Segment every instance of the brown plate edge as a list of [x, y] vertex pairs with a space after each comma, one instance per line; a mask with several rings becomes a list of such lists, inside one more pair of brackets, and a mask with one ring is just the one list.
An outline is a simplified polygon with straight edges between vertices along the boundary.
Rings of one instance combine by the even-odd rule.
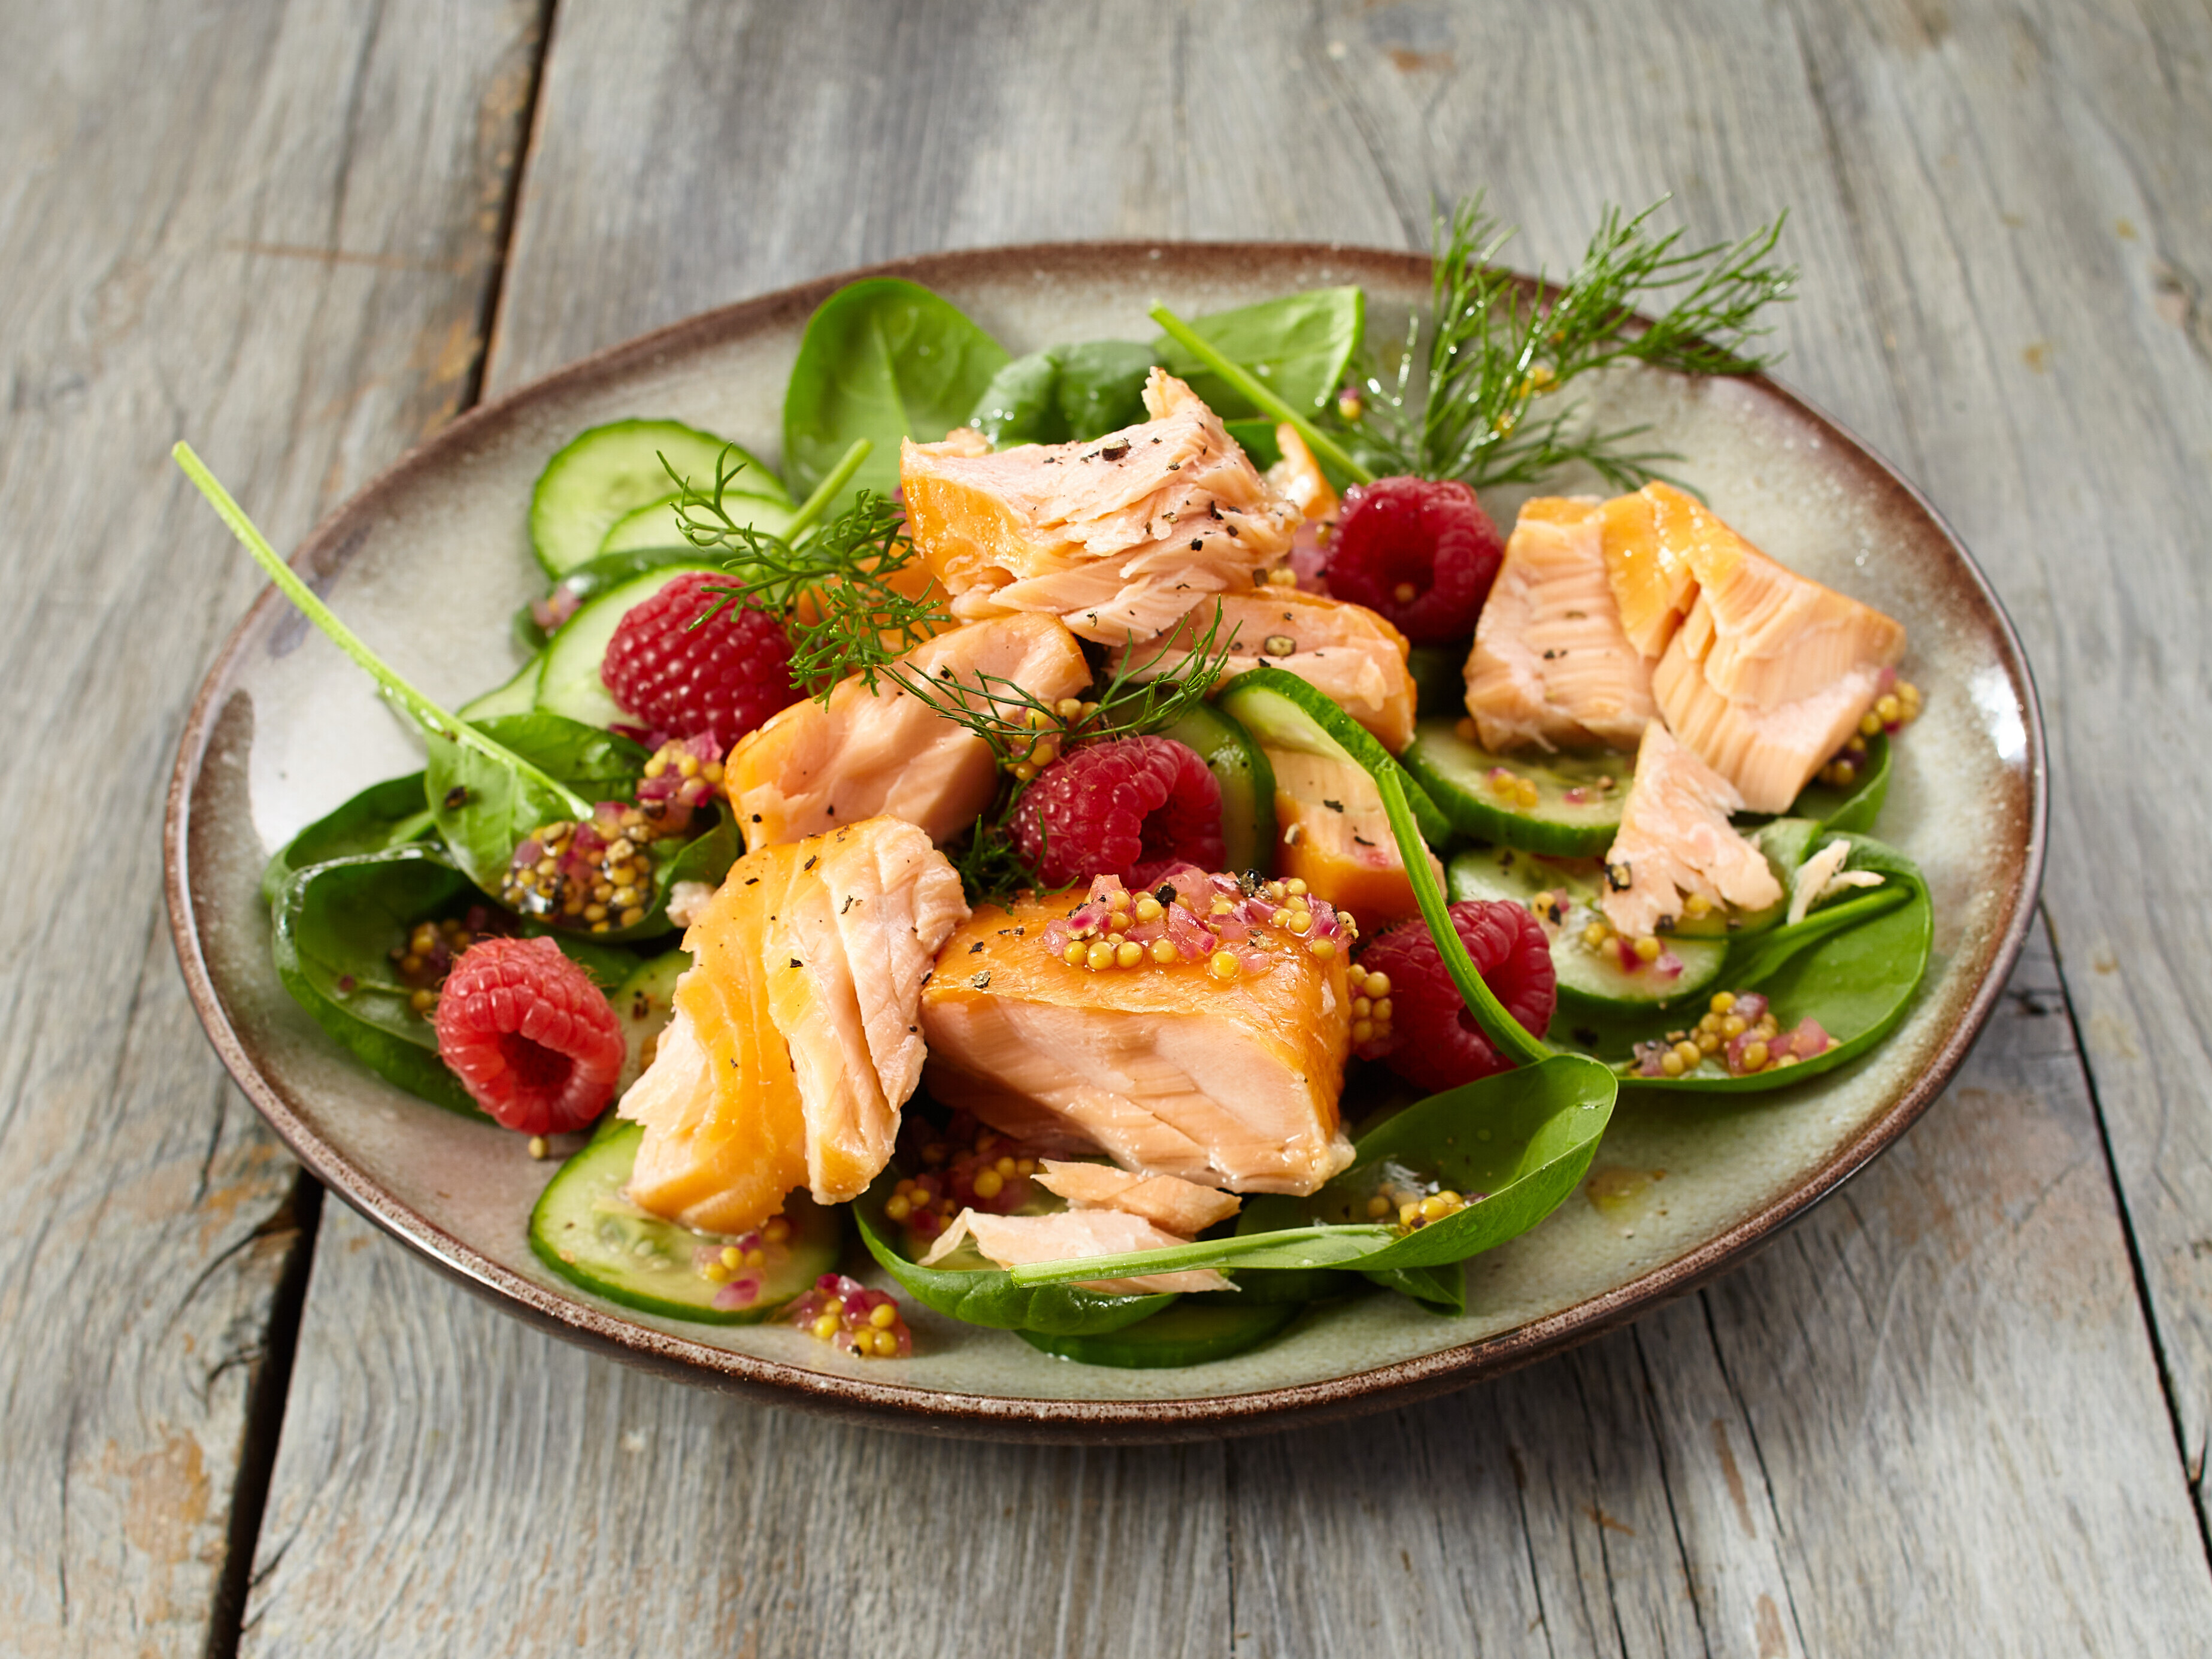
[[[1846, 451], [1869, 461], [1883, 483], [1943, 535], [1995, 627], [2002, 661], [2025, 718], [2027, 828], [2027, 858], [2012, 877], [2008, 919], [1962, 1018], [1920, 1079], [1809, 1178], [1701, 1247], [1606, 1293], [1489, 1339], [1339, 1377], [1236, 1395], [1152, 1401], [1043, 1400], [947, 1393], [813, 1371], [673, 1337], [556, 1294], [492, 1262], [360, 1176], [337, 1149], [302, 1122], [253, 1061], [225, 1013], [199, 945], [190, 882], [191, 800], [216, 723], [218, 697], [265, 611], [283, 603], [273, 586], [264, 590], [227, 640], [197, 694], [181, 734], [163, 821], [164, 885], [179, 962], [195, 1010], [227, 1069], [301, 1164], [356, 1210], [465, 1285], [544, 1329], [646, 1370], [742, 1395], [852, 1420], [943, 1436], [1077, 1443], [1165, 1442], [1276, 1431], [1411, 1404], [1522, 1366], [1613, 1329], [1688, 1293], [1772, 1239], [1894, 1142], [1939, 1096], [1972, 1047], [2027, 940], [2042, 878], [2047, 842], [2048, 763], [2040, 707], [2016, 629], [1970, 552], [1922, 493], [1876, 452], [1800, 395], [1763, 374], [1755, 381]], [[339, 546], [342, 521], [404, 484], [436, 456], [523, 405], [623, 374], [639, 362], [699, 349], [733, 332], [805, 315], [844, 283], [874, 275], [943, 281], [981, 264], [997, 273], [1011, 264], [1084, 271], [1102, 259], [1172, 256], [1177, 264], [1269, 258], [1339, 261], [1418, 283], [1427, 279], [1428, 255], [1334, 244], [1115, 240], [964, 250], [909, 258], [824, 277], [693, 316], [606, 349], [468, 411], [402, 456], [313, 528], [290, 562], [313, 574]]]

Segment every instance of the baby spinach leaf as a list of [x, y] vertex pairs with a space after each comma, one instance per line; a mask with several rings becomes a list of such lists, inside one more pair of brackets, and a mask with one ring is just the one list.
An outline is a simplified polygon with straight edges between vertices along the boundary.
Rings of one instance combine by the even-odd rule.
[[[1723, 976], [1729, 989], [1763, 994], [1784, 1030], [1809, 1015], [1835, 1041], [1824, 1053], [1791, 1066], [1736, 1077], [1701, 1070], [1674, 1079], [1634, 1076], [1628, 1051], [1635, 1042], [1660, 1037], [1668, 1022], [1647, 1020], [1600, 1026], [1595, 1054], [1615, 1063], [1625, 1086], [1698, 1092], [1748, 1093], [1787, 1087], [1853, 1061], [1884, 1039], [1903, 1018], [1926, 975], [1932, 946], [1932, 910], [1923, 877], [1905, 855], [1871, 837], [1854, 834], [1841, 836], [1852, 848], [1844, 867], [1885, 875], [1885, 885], [1857, 891], [1814, 910], [1802, 921], [1741, 942], [1732, 952]], [[1813, 852], [1838, 837], [1825, 833], [1815, 838]]]
[[1071, 1335], [1020, 1331], [1021, 1339], [1046, 1353], [1082, 1364], [1136, 1369], [1181, 1367], [1213, 1363], [1232, 1358], [1273, 1337], [1298, 1316], [1297, 1304], [1240, 1302], [1230, 1293], [1208, 1293], [1217, 1299], [1185, 1298], [1144, 1320], [1111, 1332]]
[[390, 952], [418, 921], [449, 914], [474, 896], [467, 880], [438, 848], [419, 844], [331, 860], [301, 869], [285, 884], [274, 904], [274, 963], [280, 979], [294, 999], [337, 1041], [375, 1073], [414, 1096], [465, 1115], [483, 1115], [438, 1054], [434, 1030], [410, 1004], [410, 988], [398, 983]]
[[1429, 1310], [1443, 1316], [1456, 1316], [1465, 1311], [1465, 1274], [1462, 1264], [1451, 1263], [1428, 1267], [1393, 1268], [1368, 1273], [1364, 1276], [1377, 1285], [1407, 1297]]
[[1243, 449], [1254, 465], [1263, 471], [1279, 463], [1283, 458], [1281, 447], [1276, 438], [1277, 423], [1265, 416], [1225, 422], [1224, 427]]
[[1129, 342], [1102, 341], [1050, 347], [1009, 362], [993, 377], [967, 419], [1000, 449], [1024, 443], [1058, 443], [1094, 438], [1147, 418], [1141, 396], [1154, 356], [1148, 348]]
[[[1341, 386], [1364, 328], [1364, 292], [1355, 285], [1310, 290], [1187, 320], [1189, 330], [1288, 404], [1308, 414], [1322, 410]], [[1156, 361], [1184, 380], [1224, 419], [1248, 417], [1258, 412], [1250, 400], [1206, 367], [1194, 352], [1164, 333], [1152, 348]]]
[[[456, 865], [487, 894], [497, 895], [516, 847], [540, 826], [571, 816], [562, 800], [519, 772], [490, 761], [476, 750], [434, 735], [427, 737], [426, 792], [438, 830]], [[630, 798], [648, 757], [641, 746], [624, 738], [543, 710], [485, 720], [484, 733], [580, 797], [594, 801]]]
[[[1115, 1296], [1079, 1289], [1073, 1283], [1018, 1285], [1007, 1271], [994, 1268], [971, 1270], [923, 1267], [902, 1255], [893, 1243], [894, 1227], [881, 1212], [894, 1179], [888, 1175], [852, 1206], [853, 1217], [869, 1252], [908, 1292], [933, 1310], [974, 1325], [1066, 1335], [1102, 1333], [1122, 1328], [1161, 1310], [1176, 1299], [1171, 1295]], [[1071, 1279], [1102, 1277], [1097, 1273], [1082, 1272], [1068, 1275]]]
[[[1350, 1267], [1371, 1275], [1389, 1270], [1438, 1267], [1464, 1261], [1533, 1228], [1556, 1207], [1582, 1179], [1610, 1117], [1618, 1083], [1607, 1068], [1582, 1055], [1558, 1055], [1431, 1097], [1393, 1115], [1356, 1143], [1357, 1162], [1299, 1206], [1306, 1222], [1146, 1252], [1014, 1267], [1008, 1274], [1016, 1285], [1041, 1286], [1074, 1279], [1204, 1268], [1227, 1269]], [[1409, 1233], [1385, 1222], [1363, 1222], [1370, 1198], [1410, 1176], [1447, 1186], [1474, 1201], [1449, 1216]], [[1297, 1200], [1273, 1200], [1247, 1206], [1272, 1220]], [[1441, 1290], [1438, 1278], [1425, 1275], [1393, 1285]]]
[[811, 492], [837, 465], [856, 440], [867, 439], [874, 447], [849, 484], [888, 497], [897, 488], [901, 440], [935, 441], [967, 419], [991, 379], [1009, 360], [1004, 349], [949, 302], [912, 282], [878, 276], [849, 284], [830, 297], [809, 320], [788, 384], [784, 405], [784, 450], [787, 481], [794, 493]]
[[302, 829], [271, 858], [261, 878], [263, 900], [273, 905], [293, 875], [307, 866], [343, 856], [381, 851], [422, 838], [434, 826], [425, 795], [424, 773], [417, 773], [371, 785], [327, 815]]

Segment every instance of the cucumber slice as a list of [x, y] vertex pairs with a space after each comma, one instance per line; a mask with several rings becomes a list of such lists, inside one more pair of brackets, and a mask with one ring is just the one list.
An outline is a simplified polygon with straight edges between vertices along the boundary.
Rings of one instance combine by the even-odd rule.
[[718, 570], [715, 566], [693, 562], [655, 568], [612, 587], [583, 606], [556, 632], [546, 648], [536, 706], [588, 725], [606, 727], [626, 718], [600, 679], [600, 668], [608, 646], [624, 614], [686, 572]]
[[[1458, 736], [1456, 717], [1439, 715], [1418, 721], [1416, 738], [1403, 756], [1404, 763], [1462, 832], [1495, 843], [1558, 856], [1601, 856], [1616, 836], [1633, 769], [1633, 757], [1608, 752], [1592, 756], [1501, 757]], [[1522, 807], [1492, 787], [1492, 774], [1501, 769], [1534, 783], [1539, 797], [1534, 807]]]
[[[598, 549], [598, 556], [647, 550], [665, 550], [674, 558], [692, 559], [699, 551], [687, 538], [675, 511], [682, 496], [673, 494], [624, 514], [611, 526]], [[782, 536], [795, 514], [796, 507], [787, 500], [732, 489], [724, 494], [722, 509], [737, 526], [749, 526], [767, 534]]]
[[1680, 932], [1665, 940], [1666, 949], [1680, 964], [1679, 970], [1663, 975], [1650, 967], [1623, 968], [1613, 945], [1592, 947], [1583, 941], [1583, 930], [1602, 916], [1597, 908], [1602, 870], [1591, 860], [1553, 860], [1514, 848], [1486, 848], [1464, 852], [1451, 861], [1447, 875], [1451, 899], [1503, 900], [1525, 905], [1539, 892], [1564, 893], [1568, 902], [1551, 951], [1563, 1006], [1598, 1012], [1635, 1012], [1665, 1008], [1710, 988], [1722, 975], [1730, 937], [1692, 937]]
[[1303, 679], [1281, 669], [1262, 666], [1234, 677], [1217, 695], [1216, 702], [1261, 744], [1327, 757], [1340, 757], [1377, 776], [1394, 770], [1403, 779], [1413, 813], [1423, 836], [1432, 846], [1442, 847], [1451, 838], [1451, 823], [1419, 781], [1374, 737], [1324, 694]]
[[530, 712], [534, 707], [544, 661], [543, 654], [532, 657], [509, 681], [465, 704], [454, 711], [462, 720], [472, 722], [503, 715]]
[[1302, 1304], [1296, 1303], [1255, 1303], [1234, 1305], [1194, 1304], [1187, 1300], [1117, 1331], [1071, 1335], [1053, 1334], [1024, 1330], [1017, 1333], [1026, 1342], [1045, 1352], [1083, 1364], [1130, 1368], [1182, 1367], [1225, 1359], [1243, 1352], [1276, 1334], [1297, 1316]]
[[1232, 872], [1269, 869], [1277, 835], [1273, 773], [1263, 750], [1240, 723], [1219, 708], [1201, 702], [1194, 705], [1158, 734], [1188, 746], [1204, 759], [1221, 787], [1225, 868]]
[[653, 957], [638, 966], [611, 995], [611, 1005], [622, 1026], [625, 1044], [625, 1057], [617, 1084], [617, 1097], [626, 1091], [647, 1066], [648, 1045], [655, 1042], [672, 1016], [672, 998], [677, 980], [693, 965], [690, 953], [678, 948]]
[[646, 1214], [623, 1197], [642, 1133], [641, 1126], [610, 1117], [588, 1144], [568, 1160], [546, 1188], [532, 1213], [529, 1233], [532, 1251], [553, 1271], [603, 1299], [661, 1316], [725, 1325], [759, 1323], [836, 1267], [843, 1229], [840, 1210], [816, 1206], [801, 1192], [787, 1198], [784, 1216], [793, 1231], [781, 1260], [769, 1265], [757, 1301], [744, 1308], [718, 1308], [713, 1301], [724, 1287], [702, 1278], [693, 1263], [696, 1251], [724, 1242]]
[[[646, 572], [673, 563], [697, 563], [700, 556], [693, 549], [656, 547], [594, 557], [561, 577], [547, 598], [568, 592], [576, 600], [575, 609], [612, 587]], [[514, 639], [531, 653], [542, 651], [550, 636], [538, 623], [531, 605], [526, 603], [515, 611], [511, 623]]]
[[[588, 428], [556, 453], [539, 477], [533, 495], [529, 523], [533, 550], [547, 574], [557, 577], [595, 556], [610, 528], [625, 514], [669, 496], [672, 481], [661, 457], [687, 480], [711, 482], [728, 443], [723, 439], [675, 421], [632, 419]], [[746, 469], [738, 477], [757, 493], [785, 495], [781, 484], [757, 459], [740, 449], [736, 458]]]

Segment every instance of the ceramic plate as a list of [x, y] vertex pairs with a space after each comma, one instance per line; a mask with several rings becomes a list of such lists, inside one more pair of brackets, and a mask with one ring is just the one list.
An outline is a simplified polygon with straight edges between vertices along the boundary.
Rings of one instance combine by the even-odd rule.
[[[1868, 1060], [1796, 1089], [1737, 1098], [1624, 1097], [1586, 1183], [1536, 1231], [1471, 1263], [1465, 1316], [1443, 1320], [1387, 1295], [1307, 1316], [1275, 1341], [1231, 1361], [1176, 1370], [1090, 1369], [915, 1308], [917, 1357], [899, 1364], [848, 1360], [792, 1328], [687, 1327], [599, 1304], [547, 1273], [526, 1247], [525, 1218], [554, 1165], [528, 1158], [521, 1138], [409, 1098], [362, 1069], [291, 1003], [276, 979], [257, 879], [268, 852], [370, 781], [416, 769], [420, 750], [356, 670], [270, 590], [242, 621], [204, 684], [184, 735], [166, 823], [166, 865], [177, 947], [200, 1015], [230, 1071], [309, 1170], [372, 1220], [504, 1308], [585, 1345], [692, 1382], [920, 1431], [1048, 1439], [1168, 1439], [1259, 1429], [1394, 1405], [1463, 1385], [1613, 1328], [1745, 1256], [1893, 1141], [1942, 1089], [1983, 1024], [2027, 928], [2043, 855], [2045, 761], [2033, 694], [2017, 640], [1970, 556], [1912, 488], [1836, 425], [1768, 380], [1689, 381], [1635, 371], [1606, 388], [1610, 417], [1652, 422], [1721, 515], [1784, 562], [1900, 617], [1928, 711], [1899, 743], [1882, 830], [1926, 871], [1935, 899], [1936, 956], [1926, 985], [1903, 1026]], [[532, 482], [552, 451], [585, 426], [625, 416], [677, 416], [775, 458], [781, 395], [805, 319], [841, 276], [708, 313], [599, 355], [456, 422], [321, 524], [294, 561], [357, 631], [448, 707], [507, 678], [518, 659], [507, 632], [509, 611], [538, 590], [524, 525]], [[1056, 340], [1152, 337], [1146, 307], [1163, 298], [1188, 316], [1309, 286], [1356, 281], [1369, 290], [1371, 337], [1385, 340], [1429, 289], [1425, 257], [1317, 246], [1101, 244], [946, 253], [884, 267], [942, 292], [1017, 354]]]

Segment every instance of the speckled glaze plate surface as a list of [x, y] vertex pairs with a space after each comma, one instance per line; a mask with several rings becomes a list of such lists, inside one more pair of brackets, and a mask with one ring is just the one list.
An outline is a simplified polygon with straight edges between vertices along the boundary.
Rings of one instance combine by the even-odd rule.
[[[1264, 1430], [1394, 1405], [1463, 1385], [1595, 1334], [1686, 1291], [1756, 1248], [1887, 1146], [1936, 1098], [1973, 1041], [2025, 937], [2040, 872], [2045, 820], [2044, 750], [2032, 687], [2017, 640], [1970, 556], [1909, 484], [1832, 422], [1767, 380], [1687, 381], [1637, 371], [1604, 389], [1610, 417], [1652, 422], [1720, 514], [1786, 563], [1889, 611], [1909, 628], [1908, 674], [1927, 690], [1927, 713], [1899, 744], [1881, 830], [1923, 866], [1935, 897], [1935, 962], [1904, 1025], [1866, 1061], [1794, 1090], [1733, 1097], [1624, 1096], [1586, 1183], [1537, 1230], [1470, 1264], [1467, 1314], [1446, 1321], [1387, 1295], [1309, 1313], [1277, 1340], [1231, 1361], [1176, 1370], [1094, 1369], [1043, 1356], [1017, 1339], [915, 1310], [916, 1358], [897, 1364], [848, 1360], [792, 1328], [687, 1327], [597, 1303], [545, 1271], [526, 1246], [526, 1217], [554, 1164], [531, 1161], [519, 1137], [409, 1098], [357, 1066], [291, 1003], [276, 978], [257, 878], [270, 850], [371, 781], [416, 769], [421, 751], [358, 672], [270, 590], [235, 630], [202, 689], [183, 737], [166, 823], [166, 867], [177, 948], [197, 1008], [230, 1071], [303, 1163], [349, 1204], [475, 1290], [560, 1335], [687, 1381], [921, 1431], [1054, 1440], [1170, 1439]], [[697, 317], [602, 354], [458, 420], [321, 524], [293, 561], [364, 637], [448, 706], [507, 678], [517, 663], [506, 619], [538, 586], [524, 525], [532, 482], [553, 450], [585, 426], [623, 416], [677, 416], [776, 458], [781, 394], [807, 316], [845, 277], [833, 277]], [[943, 293], [1017, 353], [1058, 340], [1152, 337], [1146, 308], [1161, 299], [1188, 315], [1316, 284], [1363, 283], [1376, 339], [1428, 294], [1426, 258], [1322, 246], [1093, 244], [932, 255], [884, 267]], [[1503, 524], [1517, 503], [1490, 501]]]

